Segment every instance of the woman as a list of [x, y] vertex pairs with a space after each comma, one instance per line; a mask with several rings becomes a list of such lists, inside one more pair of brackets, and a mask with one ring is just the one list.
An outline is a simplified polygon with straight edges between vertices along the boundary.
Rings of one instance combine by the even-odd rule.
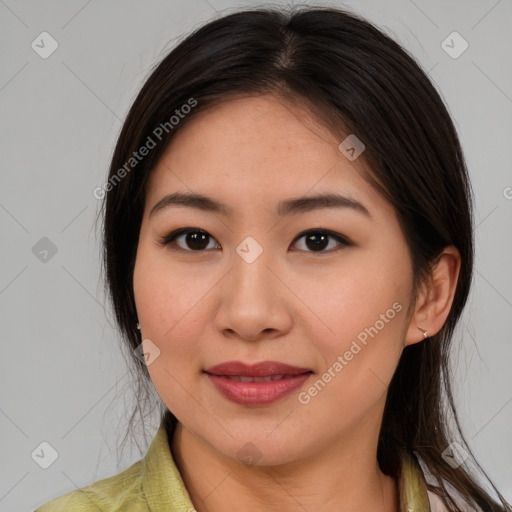
[[[493, 498], [468, 468], [473, 456], [460, 430], [450, 388], [448, 355], [452, 336], [469, 294], [473, 262], [471, 187], [457, 133], [443, 102], [424, 72], [406, 51], [370, 23], [341, 9], [308, 7], [286, 11], [275, 8], [241, 11], [210, 22], [183, 40], [154, 70], [131, 107], [118, 141], [104, 189], [104, 269], [117, 321], [130, 349], [141, 388], [151, 382], [165, 406], [160, 427], [144, 459], [123, 472], [51, 501], [37, 511], [69, 510], [198, 511], [345, 511], [512, 510], [498, 491]], [[448, 430], [451, 418], [457, 430]]]

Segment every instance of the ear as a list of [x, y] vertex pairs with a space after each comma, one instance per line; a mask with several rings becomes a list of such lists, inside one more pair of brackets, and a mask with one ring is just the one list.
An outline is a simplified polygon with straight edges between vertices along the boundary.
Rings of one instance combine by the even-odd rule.
[[447, 246], [436, 260], [431, 273], [431, 277], [423, 286], [420, 292], [405, 335], [405, 346], [414, 344], [424, 340], [423, 331], [428, 331], [428, 338], [441, 330], [450, 311], [454, 296], [459, 275], [461, 259], [458, 249], [453, 246]]

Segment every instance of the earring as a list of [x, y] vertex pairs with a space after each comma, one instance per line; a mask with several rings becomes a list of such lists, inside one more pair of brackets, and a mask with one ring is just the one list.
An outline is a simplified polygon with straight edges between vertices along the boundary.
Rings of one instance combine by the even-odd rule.
[[427, 331], [420, 327], [417, 327], [422, 331], [423, 331], [424, 338], [425, 340], [428, 336], [428, 331]]
[[140, 323], [137, 323], [137, 329], [140, 330], [141, 326], [140, 328]]

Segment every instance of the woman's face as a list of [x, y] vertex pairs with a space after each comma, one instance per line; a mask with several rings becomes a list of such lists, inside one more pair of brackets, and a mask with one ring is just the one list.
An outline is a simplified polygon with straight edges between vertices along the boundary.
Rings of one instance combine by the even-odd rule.
[[[422, 333], [407, 334], [406, 311], [411, 300], [412, 270], [408, 249], [393, 209], [360, 175], [362, 159], [350, 160], [338, 147], [341, 142], [307, 115], [271, 95], [232, 100], [202, 113], [179, 131], [150, 176], [134, 272], [134, 294], [145, 349], [149, 353], [148, 370], [160, 398], [195, 439], [224, 456], [266, 464], [284, 463], [336, 448], [338, 442], [377, 442], [387, 389], [404, 346], [422, 339]], [[167, 194], [199, 194], [212, 200], [200, 207], [169, 202], [150, 213]], [[329, 194], [343, 196], [362, 205], [358, 207], [325, 201], [308, 202], [308, 198]], [[191, 234], [180, 234], [166, 246], [162, 242], [173, 230], [190, 227]], [[246, 363], [245, 373], [233, 364], [215, 371], [212, 366], [235, 361]], [[260, 365], [259, 372], [250, 366], [262, 362], [284, 363], [296, 369], [285, 369], [272, 364]], [[214, 212], [212, 203], [224, 205]], [[323, 237], [321, 230], [333, 233]]]

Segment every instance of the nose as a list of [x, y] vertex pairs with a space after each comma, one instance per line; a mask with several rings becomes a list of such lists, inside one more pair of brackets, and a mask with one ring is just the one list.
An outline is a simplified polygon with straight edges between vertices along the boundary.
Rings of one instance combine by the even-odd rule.
[[263, 250], [253, 262], [237, 253], [233, 254], [233, 263], [218, 291], [219, 297], [219, 305], [215, 319], [215, 326], [224, 336], [249, 341], [257, 341], [261, 339], [275, 338], [281, 336], [289, 330], [292, 323], [291, 302], [293, 295], [286, 287], [286, 280], [271, 257], [271, 251]]

